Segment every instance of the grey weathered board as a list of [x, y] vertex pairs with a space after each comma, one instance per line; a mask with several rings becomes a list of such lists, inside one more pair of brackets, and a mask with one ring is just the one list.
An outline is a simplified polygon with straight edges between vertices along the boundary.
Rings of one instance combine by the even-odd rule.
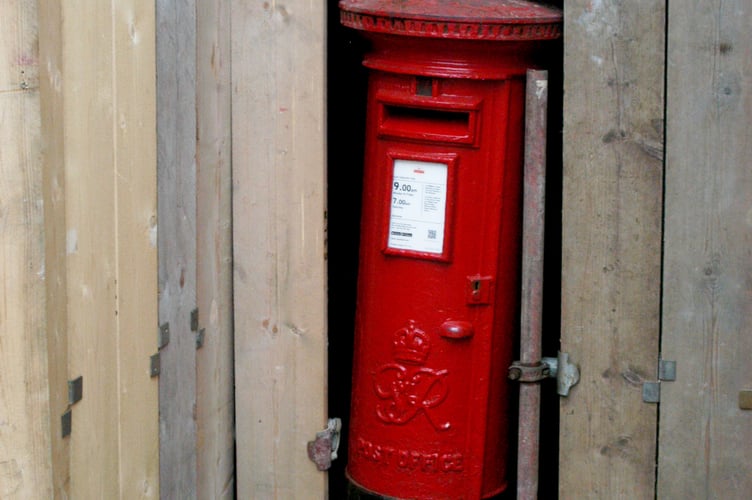
[[658, 353], [661, 252], [662, 162], [665, 1], [624, 2], [574, 0], [565, 4], [564, 49], [564, 146], [562, 252], [562, 302], [561, 347], [581, 368], [581, 381], [560, 404], [560, 499], [654, 498], [657, 408], [641, 402], [642, 381], [655, 379]]
[[[191, 313], [196, 306], [196, 0], [158, 0], [156, 4], [157, 26], [157, 142], [158, 186], [159, 324], [169, 326], [169, 343], [160, 349], [159, 401], [160, 419], [160, 489], [163, 498], [187, 499], [196, 498], [196, 333], [191, 328]], [[153, 332], [157, 336], [157, 324]]]
[[197, 160], [196, 196], [197, 280], [196, 289], [200, 328], [203, 334], [203, 345], [196, 353], [197, 498], [216, 499], [229, 499], [233, 497], [235, 480], [234, 457], [234, 382], [233, 378], [231, 198], [230, 47], [230, 0], [197, 0], [197, 49], [196, 98], [198, 155]]
[[748, 498], [752, 489], [752, 411], [739, 409], [739, 392], [752, 389], [752, 263], [752, 143], [749, 130], [752, 113], [752, 9], [746, 0], [670, 2], [668, 30], [666, 200], [662, 356], [677, 363], [677, 381], [661, 383], [658, 498], [704, 498], [735, 499]]

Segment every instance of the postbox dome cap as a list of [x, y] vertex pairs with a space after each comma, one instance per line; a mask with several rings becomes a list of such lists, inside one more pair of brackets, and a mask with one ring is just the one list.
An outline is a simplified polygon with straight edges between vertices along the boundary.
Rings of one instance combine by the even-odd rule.
[[434, 38], [447, 38], [473, 40], [548, 40], [558, 38], [561, 32], [562, 13], [559, 8], [523, 0], [340, 0], [341, 21], [343, 25], [368, 32]]

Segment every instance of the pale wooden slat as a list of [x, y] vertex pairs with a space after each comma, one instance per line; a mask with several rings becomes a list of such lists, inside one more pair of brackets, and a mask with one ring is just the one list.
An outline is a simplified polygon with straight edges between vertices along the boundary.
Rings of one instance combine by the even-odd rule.
[[156, 350], [155, 327], [157, 323], [157, 253], [156, 226], [157, 222], [156, 169], [155, 20], [153, 2], [146, 0], [119, 0], [113, 3], [114, 99], [115, 114], [114, 141], [115, 147], [114, 170], [117, 201], [115, 208], [115, 225], [117, 233], [117, 307], [118, 355], [119, 499], [159, 498], [159, 445], [158, 380], [150, 377], [150, 357]]
[[752, 171], [749, 166], [752, 144], [749, 138], [749, 118], [752, 114], [752, 61], [750, 57], [752, 14], [747, 1], [733, 0], [721, 3], [693, 1], [671, 4], [668, 40], [666, 200], [662, 357], [677, 361], [677, 381], [662, 383], [661, 392], [658, 498], [747, 498], [752, 490], [752, 411], [739, 409], [739, 391], [752, 389], [752, 373], [749, 368], [752, 354], [752, 231]]
[[60, 419], [68, 405], [66, 386], [68, 378], [68, 310], [66, 297], [68, 288], [66, 239], [65, 168], [66, 131], [64, 127], [66, 97], [63, 91], [63, 51], [62, 4], [55, 2], [47, 2], [38, 12], [39, 22], [40, 85], [42, 134], [44, 145], [42, 151], [43, 171], [44, 219], [46, 303], [48, 371], [49, 385], [51, 459], [53, 468], [52, 484], [55, 497], [70, 498], [70, 440], [62, 437]]
[[196, 41], [196, 4], [194, 0], [178, 1], [160, 0], [156, 2], [157, 22], [157, 97], [159, 232], [159, 324], [169, 324], [170, 340], [160, 353], [161, 369], [159, 384], [160, 431], [160, 485], [163, 498], [187, 499], [196, 498], [196, 359], [195, 332], [191, 331], [190, 316], [196, 305]]
[[0, 499], [50, 498], [52, 494], [52, 466], [50, 458], [50, 421], [45, 311], [44, 225], [43, 216], [42, 165], [39, 153], [41, 128], [37, 74], [39, 57], [36, 50], [37, 28], [37, 11], [35, 2], [12, 1], [3, 3], [0, 19], [0, 278], [0, 417]]
[[[79, 0], [62, 5], [62, 40], [63, 52], [61, 84], [64, 94], [63, 122], [65, 147], [64, 158], [66, 258], [69, 379], [83, 376], [85, 397], [72, 408], [72, 432], [70, 436], [70, 495], [74, 498], [117, 498], [119, 494], [117, 348], [117, 277], [115, 211], [116, 192], [115, 187], [113, 128], [114, 123], [112, 11], [108, 3]], [[76, 23], [65, 22], [75, 17]]]
[[318, 472], [306, 454], [306, 443], [326, 424], [326, 325], [324, 217], [325, 139], [324, 114], [325, 16], [323, 3], [297, 0], [285, 3], [263, 2], [232, 2], [232, 102], [235, 359], [238, 498], [326, 498], [326, 473]]
[[230, 19], [230, 2], [226, 0], [198, 0], [197, 5], [197, 53], [196, 96], [198, 153], [196, 186], [197, 300], [201, 328], [204, 332], [203, 346], [196, 355], [197, 498], [230, 499], [234, 493], [234, 400], [232, 310], [231, 158]]
[[[155, 350], [156, 298], [156, 252], [153, 241], [155, 198], [154, 53], [154, 14], [147, 1], [133, 0], [112, 5], [90, 1], [67, 2], [61, 5], [40, 4], [44, 34], [40, 40], [44, 71], [42, 93], [45, 153], [45, 193], [48, 282], [47, 303], [50, 350], [50, 398], [52, 409], [52, 452], [56, 495], [65, 498], [152, 498], [158, 495], [157, 456], [157, 388], [149, 373], [148, 355]], [[67, 403], [66, 379], [83, 376], [83, 399], [72, 406], [72, 434], [60, 441], [60, 419]]]
[[655, 378], [659, 333], [663, 90], [664, 44], [664, 3], [659, 1], [613, 3], [578, 0], [565, 5], [563, 222], [562, 227], [562, 350], [581, 366], [582, 380], [561, 403], [559, 498], [653, 498], [657, 407], [641, 403], [641, 383]]

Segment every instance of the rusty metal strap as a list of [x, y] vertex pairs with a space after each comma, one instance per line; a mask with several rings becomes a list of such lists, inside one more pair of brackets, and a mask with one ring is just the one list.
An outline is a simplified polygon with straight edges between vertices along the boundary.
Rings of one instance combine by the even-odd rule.
[[549, 365], [542, 361], [536, 364], [521, 363], [520, 361], [516, 361], [509, 367], [508, 376], [509, 379], [523, 383], [535, 383], [550, 377], [551, 373]]

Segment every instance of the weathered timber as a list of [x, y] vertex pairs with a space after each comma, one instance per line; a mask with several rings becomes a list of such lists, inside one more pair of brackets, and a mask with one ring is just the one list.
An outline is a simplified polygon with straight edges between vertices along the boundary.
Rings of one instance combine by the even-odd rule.
[[581, 368], [581, 381], [560, 404], [560, 499], [654, 497], [657, 407], [641, 403], [642, 381], [654, 378], [658, 354], [661, 251], [663, 94], [665, 2], [657, 1], [619, 3], [578, 0], [565, 4], [562, 262], [562, 304], [561, 347]]
[[661, 353], [664, 359], [676, 361], [676, 381], [661, 383], [658, 471], [658, 498], [746, 498], [752, 488], [752, 412], [739, 408], [740, 391], [752, 389], [752, 373], [749, 369], [752, 346], [752, 171], [748, 166], [752, 155], [752, 142], [749, 138], [749, 118], [752, 114], [752, 61], [750, 57], [752, 12], [747, 1], [733, 0], [721, 3], [694, 1], [669, 4], [667, 82], [665, 248]]

